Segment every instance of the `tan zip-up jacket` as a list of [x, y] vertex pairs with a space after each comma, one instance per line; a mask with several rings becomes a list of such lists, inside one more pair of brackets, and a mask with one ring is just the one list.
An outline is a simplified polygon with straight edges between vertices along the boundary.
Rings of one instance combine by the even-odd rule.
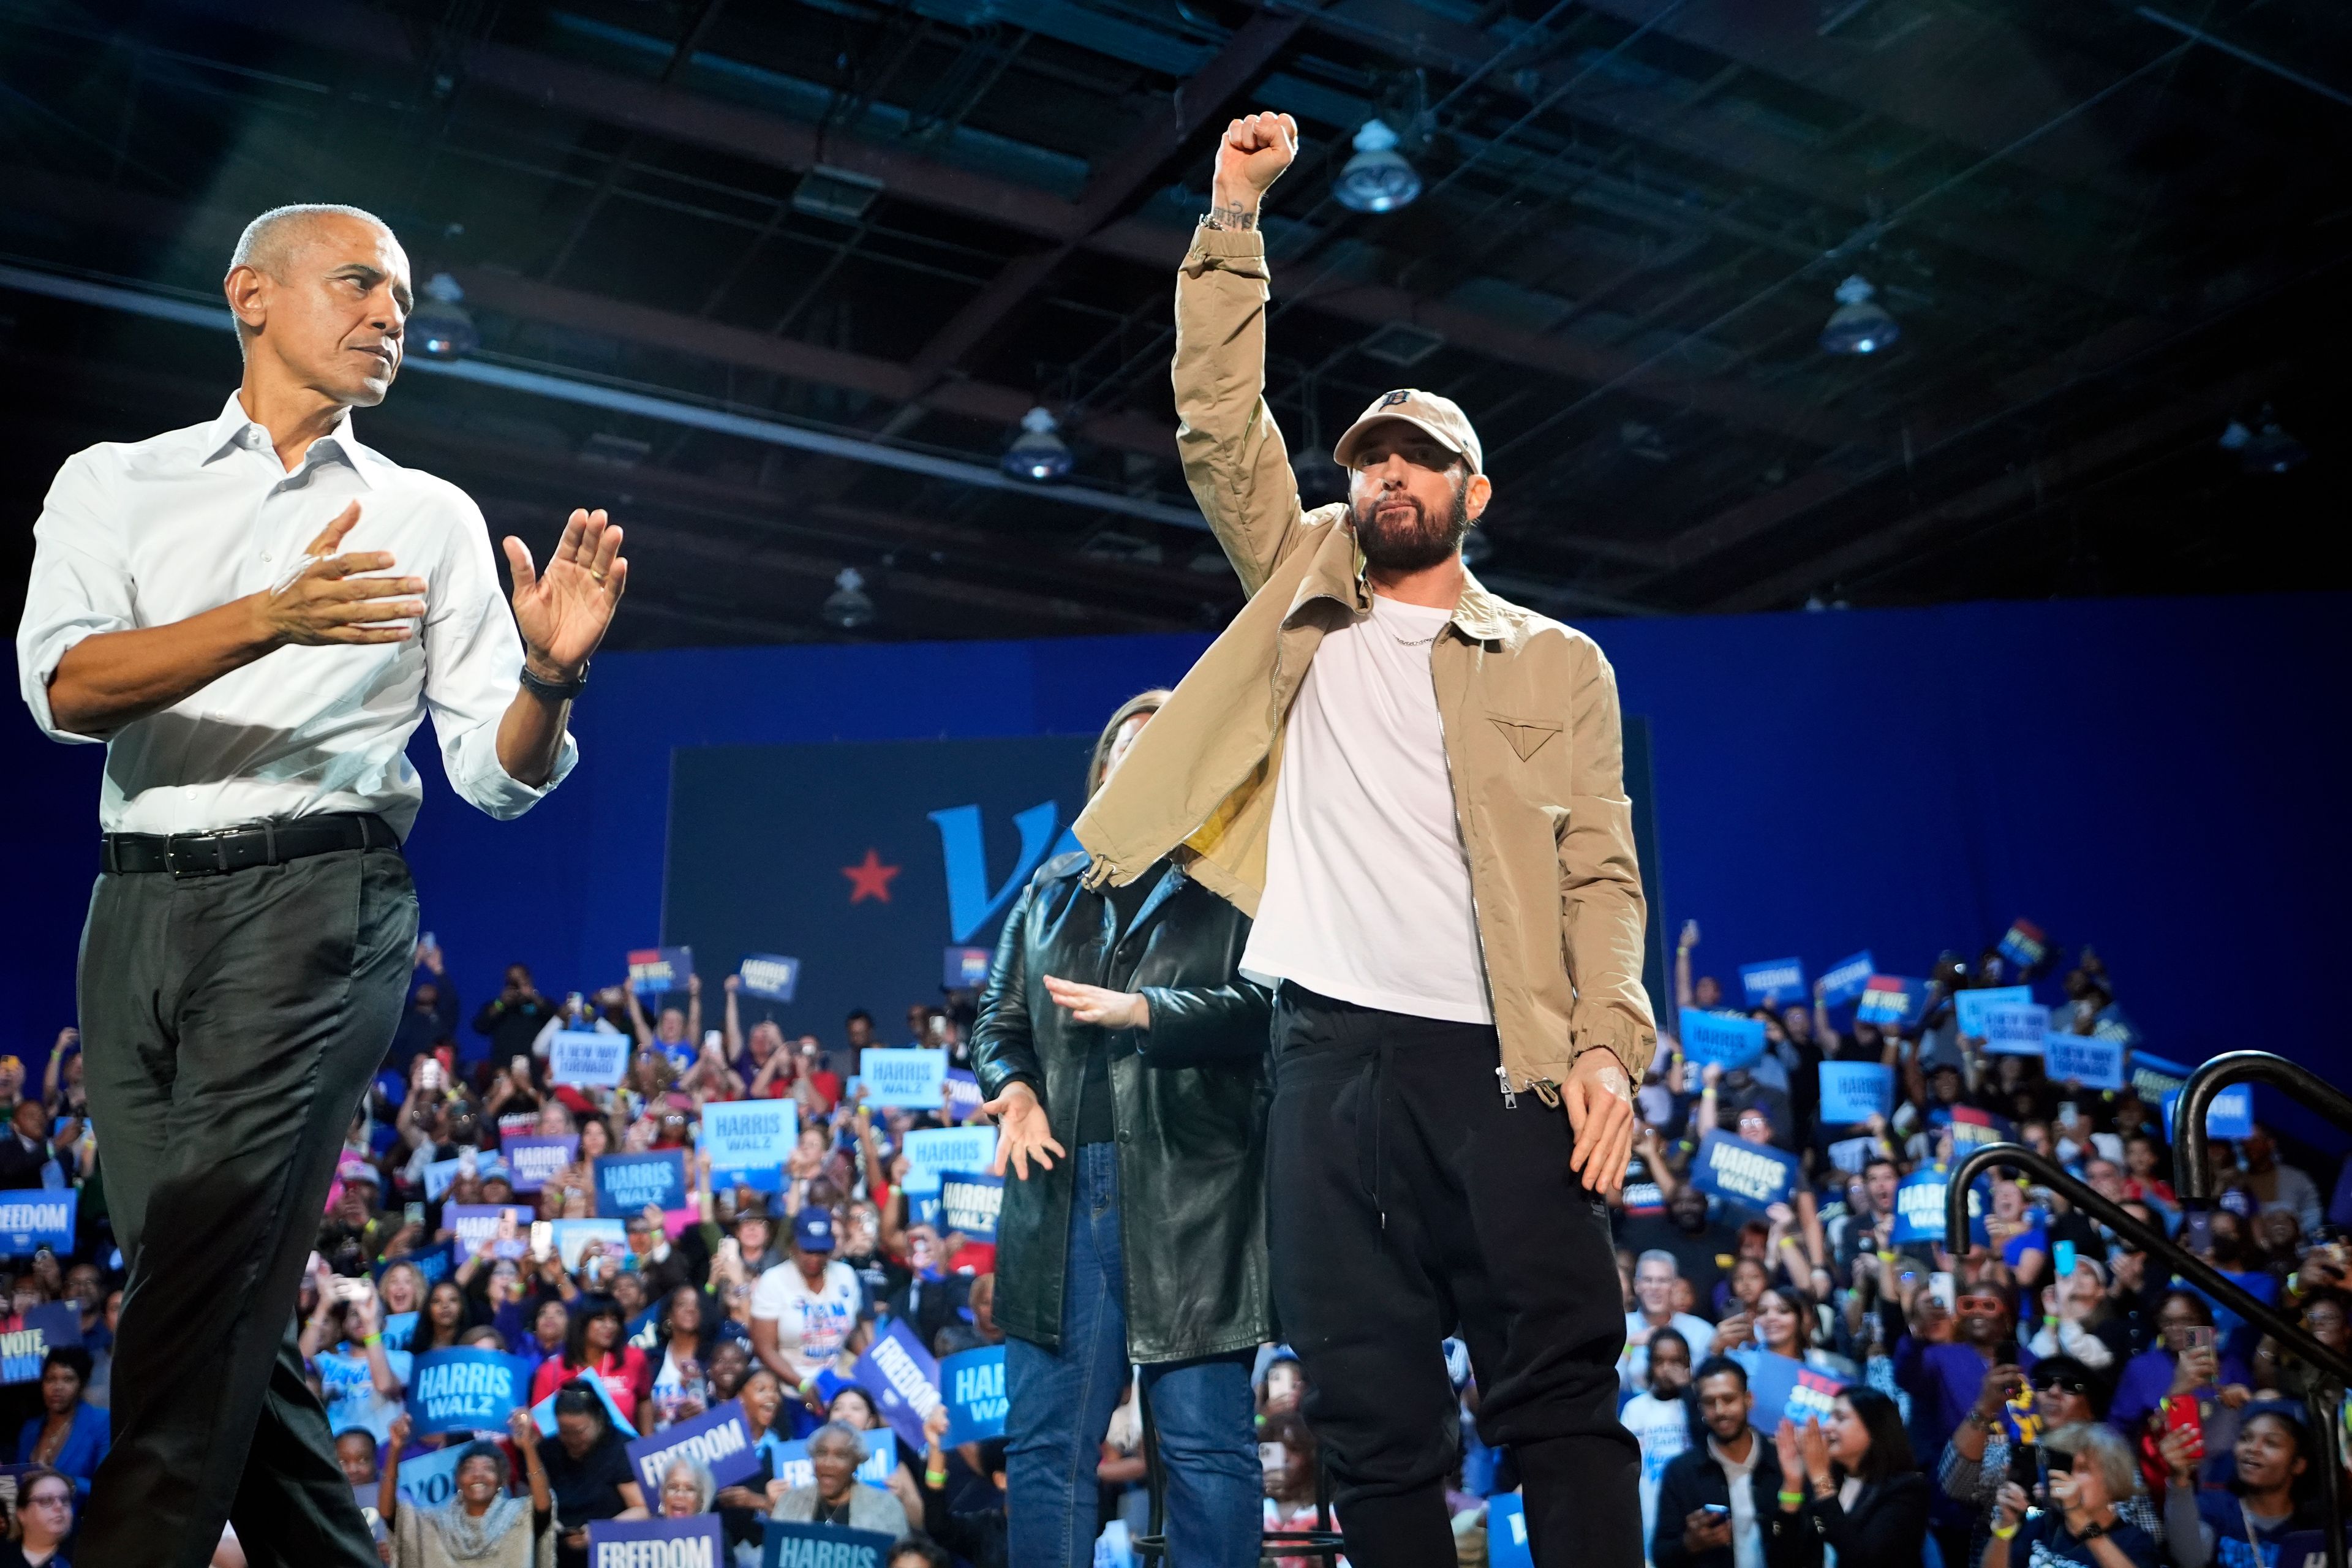
[[[1262, 395], [1268, 278], [1261, 234], [1201, 228], [1179, 271], [1174, 382], [1181, 451], [1190, 486], [1251, 598], [1192, 669], [1075, 825], [1092, 859], [1089, 884], [1129, 881], [1172, 851], [1200, 882], [1254, 916], [1265, 882], [1269, 832], [1288, 709], [1324, 634], [1370, 612], [1361, 559], [1344, 504], [1303, 512], [1284, 443]], [[1655, 1026], [1641, 980], [1644, 906], [1622, 772], [1620, 710], [1612, 669], [1591, 637], [1489, 594], [1472, 578], [1432, 651], [1432, 669], [1508, 1093], [1532, 1087], [1549, 1102], [1575, 1057], [1596, 1047], [1612, 1051], [1638, 1084], [1655, 1049]]]

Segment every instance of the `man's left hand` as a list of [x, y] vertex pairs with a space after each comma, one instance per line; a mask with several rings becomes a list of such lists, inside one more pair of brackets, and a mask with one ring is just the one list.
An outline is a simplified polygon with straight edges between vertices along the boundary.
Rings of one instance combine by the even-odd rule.
[[1046, 975], [1044, 982], [1050, 997], [1057, 1005], [1068, 1012], [1076, 1022], [1114, 1029], [1149, 1029], [1150, 1013], [1148, 999], [1140, 994], [1119, 992]]
[[513, 580], [512, 609], [534, 674], [554, 682], [572, 679], [595, 651], [606, 633], [625, 584], [628, 563], [619, 555], [623, 534], [603, 510], [574, 510], [543, 574], [535, 572], [529, 550], [518, 537], [507, 536], [504, 546]]
[[1562, 1087], [1562, 1101], [1570, 1121], [1575, 1147], [1570, 1169], [1591, 1191], [1606, 1196], [1621, 1191], [1630, 1157], [1635, 1124], [1630, 1082], [1622, 1063], [1606, 1048], [1589, 1048], [1576, 1058]]

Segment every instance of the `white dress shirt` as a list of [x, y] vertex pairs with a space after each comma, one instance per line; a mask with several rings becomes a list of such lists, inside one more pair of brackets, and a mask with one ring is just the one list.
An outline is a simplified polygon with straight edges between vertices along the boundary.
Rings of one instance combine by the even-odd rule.
[[509, 776], [495, 752], [498, 724], [517, 691], [523, 653], [478, 508], [453, 484], [394, 463], [355, 439], [348, 415], [289, 472], [234, 394], [215, 419], [133, 444], [103, 444], [78, 453], [60, 468], [35, 529], [36, 554], [16, 646], [22, 693], [42, 730], [62, 742], [100, 741], [60, 729], [49, 706], [48, 681], [67, 650], [90, 635], [172, 624], [270, 587], [298, 571], [306, 546], [353, 500], [362, 514], [341, 545], [342, 552], [391, 552], [395, 575], [423, 578], [426, 610], [421, 634], [400, 643], [283, 647], [211, 682], [174, 706], [126, 724], [110, 737], [100, 805], [103, 830], [163, 834], [215, 830], [271, 818], [340, 812], [379, 812], [404, 838], [422, 802], [421, 782], [404, 753], [408, 738], [429, 710], [451, 786], [494, 818], [519, 816], [571, 771], [578, 748], [567, 733], [547, 785], [535, 788]]

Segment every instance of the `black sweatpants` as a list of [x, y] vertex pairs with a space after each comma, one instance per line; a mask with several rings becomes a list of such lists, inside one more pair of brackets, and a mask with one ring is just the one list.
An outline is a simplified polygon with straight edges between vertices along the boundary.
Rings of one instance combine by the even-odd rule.
[[397, 1022], [411, 969], [417, 913], [408, 867], [397, 851], [352, 849], [221, 875], [108, 874], [98, 879], [83, 939], [79, 987], [88, 1091], [110, 1212], [130, 1270], [112, 1363], [112, 1444], [95, 1478], [76, 1559], [109, 1568], [203, 1568], [230, 1519], [254, 1568], [373, 1568], [378, 1555], [332, 1450], [325, 1410], [306, 1385], [293, 1323], [301, 1277], [343, 1140]]
[[1460, 1449], [1455, 1402], [1440, 1342], [1457, 1331], [1468, 1347], [1479, 1390], [1478, 1431], [1489, 1445], [1508, 1445], [1523, 1483], [1531, 1546], [1538, 1567], [1634, 1568], [1642, 1562], [1638, 1443], [1616, 1418], [1616, 1362], [1625, 1339], [1622, 1296], [1604, 1205], [1569, 1171], [1573, 1144], [1566, 1114], [1525, 1092], [1508, 1108], [1500, 1092], [1496, 1030], [1363, 1008], [1284, 984], [1273, 1017], [1276, 1082], [1268, 1131], [1272, 1255], [1278, 1316], [1311, 1384], [1305, 1411], [1333, 1477], [1335, 1510], [1355, 1568], [1421, 1568], [1454, 1561], [1444, 1489]]

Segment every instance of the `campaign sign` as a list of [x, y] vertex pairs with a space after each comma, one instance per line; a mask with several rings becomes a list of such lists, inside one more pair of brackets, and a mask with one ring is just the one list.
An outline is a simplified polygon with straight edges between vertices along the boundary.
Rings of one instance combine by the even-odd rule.
[[944, 950], [942, 988], [951, 991], [980, 988], [985, 985], [992, 963], [992, 952], [990, 948], [950, 946]]
[[1982, 1008], [1979, 1017], [1985, 1051], [1989, 1054], [2041, 1055], [2044, 1036], [2050, 1032], [2051, 1009], [2028, 1003]]
[[669, 1150], [641, 1153], [601, 1156], [592, 1161], [598, 1216], [623, 1219], [636, 1215], [648, 1204], [663, 1211], [686, 1207], [688, 1191], [683, 1150]]
[[1767, 1352], [1757, 1354], [1748, 1367], [1748, 1389], [1754, 1400], [1750, 1424], [1763, 1433], [1774, 1434], [1784, 1416], [1801, 1430], [1809, 1418], [1826, 1424], [1831, 1416], [1835, 1396], [1845, 1385], [1843, 1381], [1808, 1367], [1796, 1359]]
[[770, 1193], [782, 1191], [782, 1170], [798, 1139], [798, 1109], [791, 1100], [751, 1100], [729, 1102], [713, 1101], [703, 1106], [698, 1148], [709, 1156], [713, 1180], [719, 1186], [741, 1185]]
[[77, 1346], [82, 1343], [79, 1307], [73, 1301], [33, 1305], [20, 1315], [21, 1328], [0, 1333], [0, 1384], [38, 1381], [48, 1351], [63, 1346]]
[[1963, 1036], [1977, 1038], [1986, 1038], [1985, 1015], [1990, 1008], [2032, 1004], [2031, 987], [2021, 986], [1967, 989], [1957, 992], [1954, 996], [1958, 1031]]
[[836, 1526], [782, 1521], [771, 1519], [764, 1521], [765, 1540], [761, 1568], [887, 1568], [896, 1539], [890, 1534], [844, 1529]]
[[1003, 1347], [1000, 1345], [965, 1352], [946, 1358], [939, 1366], [941, 1394], [949, 1408], [950, 1422], [943, 1441], [949, 1447], [1003, 1436], [1008, 1408]]
[[893, 1320], [858, 1359], [853, 1370], [856, 1381], [875, 1396], [889, 1426], [919, 1451], [924, 1445], [923, 1422], [940, 1402], [938, 1364], [902, 1320]]
[[1825, 1061], [1819, 1065], [1820, 1104], [1819, 1120], [1823, 1126], [1851, 1125], [1865, 1121], [1873, 1115], [1887, 1116], [1892, 1110], [1895, 1068], [1878, 1062]]
[[593, 1219], [557, 1220], [551, 1223], [551, 1239], [563, 1268], [568, 1272], [574, 1272], [579, 1268], [583, 1252], [592, 1242], [604, 1242], [608, 1255], [626, 1251], [625, 1225], [620, 1219]]
[[36, 1189], [0, 1192], [0, 1251], [11, 1256], [28, 1256], [45, 1246], [62, 1257], [73, 1251], [79, 1194], [74, 1188]]
[[[1949, 1111], [1947, 1121], [1957, 1146], [1968, 1146], [2001, 1141], [2011, 1136], [2013, 1130], [2005, 1119], [1974, 1107], [1956, 1106]], [[1936, 1114], [1931, 1112], [1931, 1126]]]
[[500, 1115], [496, 1121], [499, 1143], [502, 1148], [508, 1140], [534, 1135], [539, 1118], [536, 1110]]
[[[758, 1453], [768, 1454], [772, 1476], [793, 1489], [814, 1486], [815, 1479], [805, 1440], [783, 1442], [772, 1431], [754, 1448], [754, 1468]], [[898, 1465], [897, 1434], [887, 1428], [862, 1430], [859, 1435], [865, 1457], [853, 1476], [859, 1483], [887, 1490]]]
[[2030, 971], [2042, 962], [2048, 952], [2048, 940], [2045, 932], [2034, 923], [2021, 917], [2015, 921], [1998, 944], [2000, 953], [2021, 970]]
[[[717, 1513], [702, 1513], [677, 1519], [661, 1518], [626, 1521], [604, 1520], [591, 1521], [588, 1526], [587, 1568], [724, 1568], [732, 1561], [724, 1545], [723, 1522]], [[648, 1501], [654, 1500], [655, 1486], [646, 1488]]]
[[1835, 964], [1821, 976], [1821, 994], [1823, 1003], [1832, 1005], [1840, 1005], [1858, 999], [1875, 971], [1874, 961], [1871, 952], [1866, 950]]
[[1765, 1044], [1764, 1022], [1739, 1014], [1685, 1007], [1679, 1012], [1683, 1050], [1687, 1059], [1703, 1064], [1712, 1063], [1729, 1069], [1750, 1066], [1761, 1057]]
[[1805, 994], [1805, 978], [1801, 959], [1789, 958], [1740, 966], [1739, 973], [1748, 1005], [1752, 1007], [1773, 1007], [1801, 1000]]
[[437, 1202], [446, 1194], [466, 1163], [466, 1156], [460, 1155], [446, 1160], [429, 1163], [423, 1168], [424, 1186], [427, 1202]]
[[2125, 1085], [2126, 1047], [2119, 1043], [2091, 1037], [2055, 1033], [2045, 1036], [2043, 1050], [2045, 1078], [2053, 1083], [2076, 1083], [2088, 1089], [2120, 1090]]
[[1900, 1027], [1916, 1022], [1924, 1011], [1927, 989], [1926, 981], [1886, 975], [1873, 975], [1865, 984], [1857, 1003], [1856, 1020], [1884, 1026]]
[[1862, 1175], [1871, 1155], [1880, 1148], [1880, 1140], [1874, 1135], [1865, 1134], [1832, 1142], [1826, 1151], [1832, 1167], [1849, 1175]]
[[553, 1084], [608, 1088], [619, 1085], [625, 1076], [631, 1044], [630, 1036], [594, 1030], [560, 1030], [552, 1038], [548, 1056], [549, 1081]]
[[415, 1357], [405, 1393], [406, 1408], [417, 1435], [501, 1430], [511, 1412], [526, 1405], [531, 1372], [521, 1359], [486, 1348], [466, 1347], [430, 1351]]
[[955, 1119], [960, 1121], [967, 1121], [979, 1112], [983, 1098], [975, 1074], [970, 1069], [950, 1068], [946, 1074], [946, 1086]]
[[1690, 1180], [1701, 1190], [1733, 1204], [1760, 1211], [1776, 1203], [1788, 1202], [1798, 1179], [1799, 1165], [1796, 1158], [1777, 1149], [1718, 1131], [1710, 1131], [1703, 1138], [1690, 1167]]
[[467, 1446], [460, 1444], [402, 1458], [395, 1490], [405, 1504], [422, 1509], [436, 1509], [450, 1502], [455, 1497], [457, 1462]]
[[630, 951], [626, 955], [630, 989], [641, 997], [686, 989], [693, 970], [692, 951], [687, 947], [660, 947]]
[[2143, 1051], [2134, 1050], [2131, 1054], [2129, 1067], [2132, 1088], [2145, 1103], [2160, 1103], [2166, 1096], [2183, 1089], [2190, 1071], [2189, 1068]]
[[927, 1195], [937, 1194], [942, 1175], [950, 1172], [990, 1170], [995, 1160], [997, 1131], [992, 1125], [912, 1130], [905, 1137], [905, 1152], [910, 1164], [904, 1186], [908, 1194]]
[[1486, 1561], [1491, 1568], [1535, 1568], [1525, 1514], [1523, 1496], [1516, 1492], [1490, 1497], [1486, 1511]]
[[940, 1229], [960, 1232], [969, 1237], [993, 1238], [1003, 1192], [1003, 1178], [991, 1174], [958, 1172], [942, 1174], [939, 1190], [940, 1205], [936, 1224]]
[[[453, 1232], [453, 1244], [461, 1261], [487, 1249], [499, 1247], [493, 1256], [520, 1258], [524, 1252], [533, 1211], [521, 1205], [451, 1205], [444, 1209], [444, 1221]], [[496, 1240], [502, 1219], [511, 1219], [518, 1234], [503, 1244]]]
[[413, 1311], [388, 1314], [380, 1321], [379, 1335], [386, 1352], [404, 1352], [410, 1349], [420, 1313]]
[[767, 954], [752, 954], [744, 956], [739, 969], [740, 990], [743, 994], [787, 1004], [793, 1000], [800, 971], [800, 961], [796, 958]]
[[627, 1458], [646, 1499], [657, 1500], [665, 1473], [670, 1464], [680, 1458], [697, 1460], [708, 1467], [718, 1486], [724, 1487], [746, 1478], [758, 1469], [759, 1458], [740, 1399], [719, 1405], [704, 1415], [685, 1420], [626, 1445]]
[[[2233, 1140], [2248, 1138], [2252, 1133], [2252, 1094], [2251, 1086], [2241, 1084], [2222, 1089], [2210, 1100], [2206, 1121], [2206, 1131], [2209, 1138]], [[2176, 1091], [2162, 1100], [2162, 1113], [2165, 1136], [2168, 1143], [2173, 1135], [2174, 1110], [2179, 1096]]]
[[542, 1189], [546, 1183], [575, 1159], [579, 1139], [575, 1133], [557, 1136], [526, 1136], [502, 1140], [500, 1152], [510, 1168], [510, 1184], [517, 1193], [534, 1193]]
[[401, 1258], [389, 1259], [376, 1270], [380, 1279], [383, 1268], [394, 1262], [406, 1261], [415, 1268], [424, 1286], [427, 1289], [450, 1275], [454, 1268], [451, 1244], [441, 1242], [412, 1252]]
[[[602, 1378], [592, 1370], [584, 1369], [575, 1373], [572, 1380], [583, 1383], [595, 1391], [614, 1429], [627, 1438], [636, 1435], [634, 1415], [624, 1410]], [[553, 1437], [557, 1433], [555, 1401], [562, 1391], [560, 1387], [530, 1407], [530, 1414], [543, 1436]]]
[[861, 1053], [859, 1076], [869, 1103], [880, 1107], [906, 1107], [935, 1110], [941, 1103], [947, 1064], [947, 1051], [940, 1048], [867, 1048]]
[[[1922, 1168], [1902, 1181], [1897, 1188], [1895, 1221], [1890, 1237], [1895, 1245], [1924, 1244], [1943, 1245], [1946, 1240], [1946, 1196], [1949, 1184], [1948, 1167], [1933, 1165]], [[1969, 1201], [1972, 1243], [1982, 1244], [1987, 1238], [1981, 1221], [1984, 1205], [1979, 1191], [1971, 1190]]]

